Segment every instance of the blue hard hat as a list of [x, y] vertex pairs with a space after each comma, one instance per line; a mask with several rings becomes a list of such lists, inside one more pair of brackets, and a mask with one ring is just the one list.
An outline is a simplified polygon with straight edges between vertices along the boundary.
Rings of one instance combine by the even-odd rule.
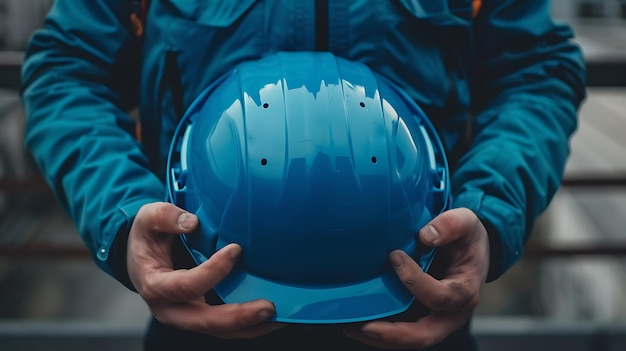
[[256, 61], [245, 62], [213, 83], [200, 94], [183, 117], [174, 135], [168, 159], [167, 197], [169, 201], [197, 215], [200, 223], [198, 232], [180, 234], [195, 262], [200, 263], [229, 243], [238, 243], [243, 247], [242, 257], [230, 274], [214, 288], [225, 303], [239, 303], [261, 298], [273, 301], [277, 310], [275, 320], [281, 322], [327, 324], [365, 321], [401, 313], [408, 309], [414, 298], [404, 286], [389, 263], [388, 255], [394, 249], [404, 249], [427, 271], [434, 256], [435, 250], [421, 246], [416, 231], [450, 205], [450, 184], [445, 152], [434, 128], [418, 105], [391, 82], [362, 64], [319, 52], [280, 52]]

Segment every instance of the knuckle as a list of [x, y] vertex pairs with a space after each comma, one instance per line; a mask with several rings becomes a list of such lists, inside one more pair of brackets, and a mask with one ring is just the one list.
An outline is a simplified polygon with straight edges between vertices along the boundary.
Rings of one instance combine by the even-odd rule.
[[459, 226], [463, 226], [467, 228], [477, 228], [482, 225], [479, 218], [478, 217], [473, 211], [467, 208], [461, 208], [459, 209], [460, 213], [460, 216], [458, 216]]
[[437, 292], [431, 296], [431, 301], [430, 301], [433, 306], [440, 308], [446, 308], [451, 305], [451, 304], [453, 300], [452, 296], [448, 293], [443, 291], [439, 291]]
[[449, 283], [449, 287], [452, 293], [453, 294], [461, 301], [466, 302], [470, 301], [475, 294], [472, 293], [469, 288], [468, 284], [464, 284], [458, 281], [452, 281]]
[[457, 229], [461, 227], [464, 221], [465, 214], [462, 212], [455, 212], [455, 215], [451, 215], [446, 218], [447, 222], [447, 224], [451, 227], [449, 228]]
[[458, 281], [449, 281], [447, 285], [450, 290], [455, 294], [460, 295], [464, 295], [466, 292], [466, 290], [463, 284]]
[[166, 203], [158, 202], [151, 203], [145, 204], [138, 210], [135, 221], [144, 223], [147, 227], [153, 229], [158, 230], [159, 224], [163, 219], [167, 218], [168, 207]]
[[256, 325], [260, 323], [259, 315], [258, 311], [254, 310], [251, 310], [244, 314], [243, 319], [242, 317], [242, 322], [241, 326], [243, 327], [247, 327]]
[[152, 219], [154, 222], [154, 229], [160, 231], [160, 230], [162, 226], [161, 224], [167, 217], [168, 208], [162, 204], [155, 204], [155, 205], [152, 209]]
[[240, 304], [234, 304], [232, 309], [234, 309], [230, 315], [231, 318], [230, 323], [235, 329], [239, 329], [253, 325], [258, 324], [258, 320], [257, 315], [254, 310], [244, 308], [244, 306]]
[[407, 288], [409, 289], [418, 285], [419, 279], [418, 272], [417, 274], [415, 268], [410, 265], [406, 264], [396, 270], [398, 277]]
[[445, 228], [444, 232], [448, 233], [453, 236], [452, 241], [459, 240], [457, 239], [479, 225], [480, 225], [480, 221], [472, 210], [465, 208], [457, 208], [446, 212], [438, 218], [439, 223], [438, 227]]
[[410, 277], [403, 277], [402, 280], [403, 284], [408, 288], [410, 288], [416, 286], [416, 281], [414, 278]]
[[222, 330], [215, 325], [212, 321], [208, 320], [203, 320], [199, 322], [196, 325], [191, 328], [193, 331], [197, 332], [214, 336], [221, 337]]

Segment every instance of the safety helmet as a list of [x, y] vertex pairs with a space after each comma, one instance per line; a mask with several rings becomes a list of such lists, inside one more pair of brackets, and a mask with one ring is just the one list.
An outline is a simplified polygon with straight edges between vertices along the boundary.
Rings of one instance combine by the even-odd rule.
[[180, 234], [185, 245], [198, 265], [228, 243], [238, 243], [243, 249], [241, 258], [231, 273], [214, 288], [225, 303], [239, 303], [261, 298], [271, 300], [276, 307], [275, 321], [317, 324], [357, 322], [390, 316], [407, 310], [414, 298], [399, 279], [389, 262], [388, 255], [394, 249], [404, 249], [427, 271], [435, 250], [421, 246], [416, 231], [449, 206], [450, 194], [448, 168], [444, 150], [434, 128], [418, 105], [395, 85], [363, 64], [319, 52], [280, 52], [255, 61], [245, 62], [207, 87], [188, 108], [175, 132], [168, 158], [167, 196], [169, 201], [197, 215], [199, 219], [198, 232]]

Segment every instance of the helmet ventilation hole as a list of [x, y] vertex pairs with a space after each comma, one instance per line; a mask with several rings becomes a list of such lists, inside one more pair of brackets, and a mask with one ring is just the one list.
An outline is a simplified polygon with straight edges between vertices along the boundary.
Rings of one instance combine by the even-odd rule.
[[269, 104], [268, 103], [264, 103], [263, 105], [264, 106], [262, 107], [267, 109], [269, 106]]
[[267, 166], [267, 160], [268, 159], [264, 158], [261, 160], [261, 165], [265, 166], [266, 164]]
[[376, 156], [372, 156], [371, 158], [371, 162], [374, 164], [378, 163], [377, 162], [377, 158]]
[[364, 102], [360, 102], [359, 105], [364, 108], [365, 107], [365, 103]]

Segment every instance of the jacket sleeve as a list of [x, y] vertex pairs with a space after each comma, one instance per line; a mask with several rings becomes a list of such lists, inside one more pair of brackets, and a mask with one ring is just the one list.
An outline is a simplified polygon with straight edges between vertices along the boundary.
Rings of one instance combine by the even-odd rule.
[[128, 230], [137, 211], [143, 204], [164, 199], [164, 186], [157, 176], [148, 170], [146, 157], [134, 135], [134, 121], [127, 112], [137, 102], [139, 73], [139, 44], [129, 30], [132, 1], [125, 0], [88, 1], [57, 0], [49, 13], [42, 28], [33, 35], [28, 46], [22, 72], [22, 97], [27, 119], [25, 138], [26, 145], [52, 189], [77, 226], [78, 231], [99, 267], [130, 287], [126, 269], [126, 241]]
[[472, 102], [474, 116], [472, 142], [468, 152], [461, 159], [452, 180], [455, 191], [454, 207], [467, 207], [473, 210], [488, 228], [492, 250], [489, 280], [494, 280], [506, 271], [520, 258], [535, 220], [546, 207], [560, 185], [569, 149], [569, 138], [577, 127], [578, 108], [585, 96], [585, 70], [581, 50], [570, 40], [573, 36], [571, 29], [563, 24], [556, 24], [550, 17], [549, 0], [485, 0], [474, 22], [475, 49]]

